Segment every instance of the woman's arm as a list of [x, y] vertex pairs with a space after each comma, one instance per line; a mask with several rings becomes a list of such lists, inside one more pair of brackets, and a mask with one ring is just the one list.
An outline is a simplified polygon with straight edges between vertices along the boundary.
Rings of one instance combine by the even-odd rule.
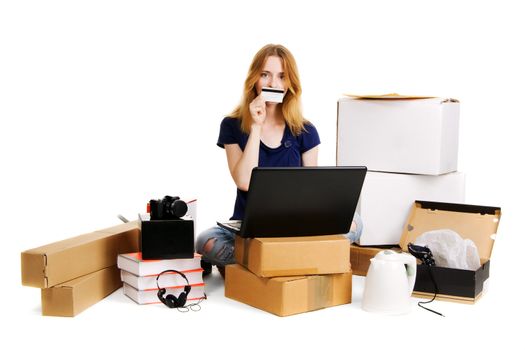
[[261, 132], [261, 125], [252, 124], [251, 130], [244, 152], [240, 148], [238, 144], [229, 144], [225, 146], [229, 170], [232, 177], [237, 187], [241, 190], [248, 191], [252, 169], [258, 165], [259, 151]]
[[261, 95], [259, 95], [250, 103], [249, 107], [252, 120], [251, 131], [243, 153], [238, 144], [225, 145], [229, 170], [232, 177], [237, 187], [241, 190], [248, 191], [252, 169], [258, 166], [259, 154], [259, 150], [261, 138], [262, 126], [266, 118], [266, 107], [265, 102]]
[[302, 154], [302, 162], [303, 166], [317, 166], [318, 162], [318, 150], [319, 146], [316, 146], [311, 149], [307, 151]]

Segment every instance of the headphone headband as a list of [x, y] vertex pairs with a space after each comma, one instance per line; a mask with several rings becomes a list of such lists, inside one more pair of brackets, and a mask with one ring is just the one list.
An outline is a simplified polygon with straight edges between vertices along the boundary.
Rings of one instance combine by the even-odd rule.
[[161, 275], [171, 272], [174, 273], [181, 275], [186, 281], [186, 285], [185, 290], [186, 288], [186, 287], [190, 285], [188, 280], [184, 273], [181, 272], [177, 270], [165, 270], [158, 274], [158, 275], [156, 279], [157, 289], [161, 289], [159, 286], [158, 281]]

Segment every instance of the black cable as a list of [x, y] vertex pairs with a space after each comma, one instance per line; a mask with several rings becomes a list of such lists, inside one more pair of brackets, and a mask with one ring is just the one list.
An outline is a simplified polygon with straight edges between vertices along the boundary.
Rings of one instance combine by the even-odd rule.
[[[190, 304], [186, 305], [183, 307], [181, 307], [177, 308], [178, 311], [183, 313], [191, 311], [197, 312], [201, 310], [201, 306], [199, 305], [202, 301], [207, 299], [207, 295], [205, 294], [204, 293], [204, 297], [199, 298], [197, 302]], [[195, 306], [195, 310], [194, 308]]]
[[431, 309], [426, 307], [420, 304], [425, 304], [433, 302], [435, 300], [438, 293], [438, 289], [437, 284], [434, 277], [433, 272], [430, 266], [424, 265], [427, 266], [431, 279], [434, 285], [434, 295], [431, 300], [426, 301], [422, 302], [423, 301], [418, 302], [418, 306], [426, 310], [434, 313], [443, 317], [445, 317], [443, 314]]
[[419, 246], [412, 243], [408, 243], [408, 252], [418, 259], [422, 261], [423, 265], [427, 267], [432, 281], [434, 286], [434, 295], [431, 300], [423, 302], [418, 302], [418, 306], [426, 310], [434, 313], [443, 317], [444, 315], [434, 310], [428, 308], [420, 304], [425, 304], [433, 302], [439, 292], [438, 287], [433, 274], [432, 267], [436, 266], [434, 257], [430, 249], [426, 246]]

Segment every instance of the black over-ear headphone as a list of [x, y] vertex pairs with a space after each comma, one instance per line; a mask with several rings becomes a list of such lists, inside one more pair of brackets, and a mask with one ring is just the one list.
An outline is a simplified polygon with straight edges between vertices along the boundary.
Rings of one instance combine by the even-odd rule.
[[[181, 308], [185, 306], [187, 299], [188, 295], [191, 291], [191, 287], [187, 278], [182, 272], [175, 270], [165, 270], [157, 276], [156, 280], [158, 291], [157, 295], [160, 301], [168, 307], [171, 308]], [[183, 292], [177, 297], [169, 293], [165, 298], [164, 295], [166, 292], [166, 288], [160, 288], [158, 283], [159, 277], [163, 274], [170, 272], [176, 273], [182, 276], [186, 281], [186, 285]]]

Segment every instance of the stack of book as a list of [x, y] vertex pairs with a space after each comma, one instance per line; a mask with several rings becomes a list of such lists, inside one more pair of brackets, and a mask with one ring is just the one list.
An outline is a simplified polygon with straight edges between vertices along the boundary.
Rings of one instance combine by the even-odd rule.
[[[124, 294], [139, 304], [146, 304], [161, 303], [157, 296], [157, 276], [166, 270], [176, 270], [183, 273], [187, 277], [188, 282], [191, 286], [191, 290], [187, 297], [188, 302], [197, 301], [205, 297], [204, 284], [202, 276], [203, 269], [201, 267], [201, 255], [195, 254], [193, 258], [185, 259], [143, 260], [140, 252], [135, 253], [120, 254], [118, 258], [117, 265], [120, 270]], [[179, 274], [172, 272], [166, 272], [160, 276], [158, 283], [159, 287], [167, 289], [165, 295], [172, 294], [178, 297], [187, 284], [186, 280]]]

